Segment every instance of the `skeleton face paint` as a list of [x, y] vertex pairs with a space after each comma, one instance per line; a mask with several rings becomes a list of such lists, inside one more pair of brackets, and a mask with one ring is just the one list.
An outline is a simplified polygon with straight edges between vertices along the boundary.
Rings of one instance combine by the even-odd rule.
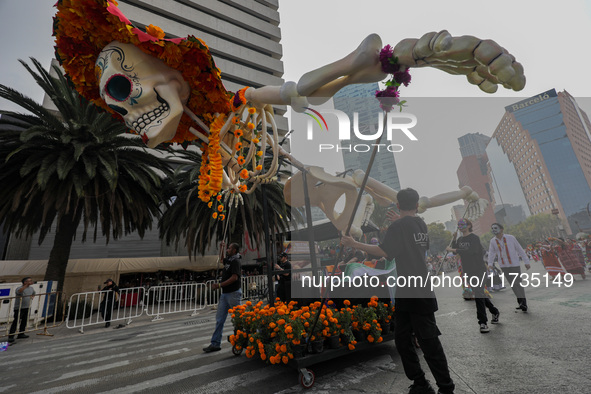
[[463, 219], [460, 219], [458, 222], [457, 226], [458, 230], [462, 231], [463, 230], [468, 228], [469, 226], [467, 222]]
[[494, 225], [492, 226], [491, 227], [491, 232], [495, 235], [496, 235], [502, 232], [502, 230], [499, 226], [495, 225]]
[[122, 116], [127, 126], [139, 133], [149, 147], [154, 147], [162, 142], [167, 141], [173, 138], [183, 113], [183, 105], [188, 99], [190, 92], [189, 84], [182, 78], [181, 73], [169, 67], [162, 61], [143, 52], [134, 45], [113, 41], [102, 50], [97, 59], [96, 64], [97, 78], [100, 84], [100, 95], [110, 108]]

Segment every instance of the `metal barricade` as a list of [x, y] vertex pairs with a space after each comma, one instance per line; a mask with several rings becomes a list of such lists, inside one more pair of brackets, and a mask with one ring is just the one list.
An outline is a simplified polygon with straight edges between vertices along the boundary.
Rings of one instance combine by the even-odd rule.
[[268, 295], [268, 279], [266, 275], [257, 275], [255, 276], [244, 276], [241, 278], [242, 294], [242, 299], [244, 300], [248, 299], [251, 300], [261, 300], [265, 299]]
[[79, 331], [83, 334], [85, 326], [100, 324], [110, 325], [111, 322], [127, 320], [126, 325], [130, 324], [132, 319], [140, 317], [144, 311], [144, 303], [145, 289], [141, 287], [119, 289], [119, 293], [109, 290], [81, 293], [73, 294], [70, 298], [68, 312], [66, 318], [66, 327], [71, 328], [75, 328], [80, 327]]
[[206, 305], [205, 295], [206, 297], [205, 284], [201, 283], [186, 283], [182, 284], [157, 286], [152, 287], [147, 291], [146, 314], [154, 317], [151, 321], [162, 320], [161, 315], [182, 312], [192, 312], [192, 316], [196, 315], [198, 310], [204, 309]]
[[[48, 333], [47, 329], [57, 327], [63, 323], [64, 309], [60, 315], [57, 310], [63, 303], [61, 292], [49, 292], [45, 293], [36, 294], [31, 301], [30, 307], [25, 309], [15, 308], [15, 304], [20, 297], [16, 296], [8, 297], [0, 297], [0, 303], [4, 306], [3, 310], [6, 316], [1, 316], [2, 320], [7, 323], [0, 330], [0, 337], [12, 335], [24, 335], [29, 332], [43, 330], [43, 333], [37, 333], [37, 335], [53, 336]], [[11, 335], [12, 325], [15, 330]], [[26, 312], [26, 316], [21, 314]], [[24, 329], [21, 328], [24, 323]], [[59, 317], [61, 314], [61, 321]]]
[[210, 280], [204, 283], [205, 288], [204, 290], [205, 296], [205, 305], [206, 307], [215, 306], [219, 303], [219, 301], [221, 293], [221, 289], [212, 290], [211, 285], [214, 283], [218, 283], [218, 281], [216, 280]]

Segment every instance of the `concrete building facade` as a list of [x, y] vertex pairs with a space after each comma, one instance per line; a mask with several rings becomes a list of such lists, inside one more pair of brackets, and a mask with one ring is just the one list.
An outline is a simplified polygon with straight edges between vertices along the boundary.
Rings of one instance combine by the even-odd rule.
[[459, 183], [459, 187], [468, 186], [472, 188], [481, 198], [486, 200], [490, 203], [486, 208], [483, 214], [479, 219], [472, 221], [473, 225], [473, 230], [476, 235], [482, 235], [489, 231], [491, 224], [495, 222], [494, 207], [492, 203], [492, 188], [489, 180], [487, 163], [488, 161], [486, 154], [481, 155], [471, 155], [463, 157], [457, 171], [457, 175]]
[[591, 221], [587, 213], [587, 206], [591, 201], [591, 124], [586, 114], [580, 109], [575, 100], [567, 91], [557, 93], [553, 88], [538, 95], [516, 103], [506, 107], [506, 112], [496, 129], [486, 150], [489, 160], [489, 173], [493, 181], [495, 203], [499, 205], [506, 204], [520, 205], [525, 208], [527, 216], [542, 213], [553, 213], [560, 218], [567, 234], [591, 228]]

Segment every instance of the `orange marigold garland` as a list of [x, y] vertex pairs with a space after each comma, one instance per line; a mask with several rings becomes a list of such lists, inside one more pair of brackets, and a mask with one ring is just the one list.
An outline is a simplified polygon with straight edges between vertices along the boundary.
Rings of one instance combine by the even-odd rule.
[[207, 202], [215, 195], [221, 191], [223, 179], [223, 173], [222, 160], [220, 152], [220, 131], [225, 122], [226, 115], [219, 115], [210, 126], [209, 140], [209, 144], [203, 144], [202, 153], [202, 160], [201, 164], [198, 191], [199, 190], [198, 196], [202, 201]]

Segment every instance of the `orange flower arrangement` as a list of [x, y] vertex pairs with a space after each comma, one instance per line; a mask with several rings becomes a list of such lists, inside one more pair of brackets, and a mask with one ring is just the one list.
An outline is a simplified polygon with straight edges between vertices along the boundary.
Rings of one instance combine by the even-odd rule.
[[225, 122], [225, 115], [219, 115], [210, 126], [209, 144], [202, 147], [202, 160], [201, 164], [198, 188], [198, 196], [203, 202], [208, 202], [211, 197], [221, 191], [223, 176], [223, 171], [221, 155], [219, 151], [220, 145], [219, 133]]
[[[354, 309], [357, 317], [361, 316], [374, 320], [356, 320], [357, 324], [367, 330], [368, 341], [372, 343], [379, 343], [383, 341], [375, 315], [371, 307], [357, 306], [350, 308], [350, 302], [346, 300], [345, 307], [339, 311], [334, 309], [333, 305], [321, 305], [319, 301], [297, 309], [297, 302], [293, 301], [287, 304], [277, 300], [274, 304], [264, 305], [260, 302], [255, 305], [248, 301], [231, 309], [230, 312], [236, 333], [228, 339], [237, 350], [245, 348], [247, 357], [252, 358], [258, 356], [264, 361], [274, 364], [284, 364], [289, 362], [294, 356], [293, 352], [294, 346], [302, 344], [309, 335], [311, 340], [317, 338], [327, 337], [346, 330], [341, 324], [349, 324], [351, 320], [342, 320], [339, 316], [344, 311], [349, 311], [349, 317]], [[319, 314], [318, 326], [314, 333], [310, 334], [311, 327], [317, 314]], [[349, 350], [355, 350], [357, 342], [352, 338], [347, 345]]]

